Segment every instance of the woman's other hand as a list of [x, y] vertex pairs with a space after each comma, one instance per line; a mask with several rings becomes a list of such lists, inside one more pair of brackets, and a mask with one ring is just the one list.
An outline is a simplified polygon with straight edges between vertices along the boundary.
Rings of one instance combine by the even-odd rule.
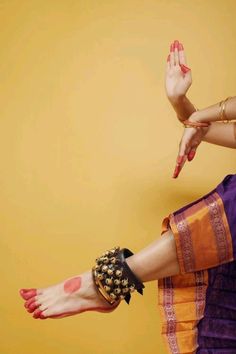
[[187, 67], [186, 59], [183, 44], [176, 40], [170, 45], [170, 52], [167, 58], [167, 65], [166, 70], [165, 81], [166, 93], [168, 98], [171, 102], [175, 102], [181, 97], [185, 96], [185, 95], [192, 83], [191, 69]]
[[179, 146], [179, 152], [177, 157], [175, 169], [173, 174], [173, 178], [177, 178], [184, 165], [186, 161], [186, 160], [191, 161], [192, 161], [196, 153], [196, 151], [199, 145], [202, 141], [209, 128], [209, 127], [201, 127], [194, 128], [196, 127], [191, 127], [189, 128], [185, 128]]

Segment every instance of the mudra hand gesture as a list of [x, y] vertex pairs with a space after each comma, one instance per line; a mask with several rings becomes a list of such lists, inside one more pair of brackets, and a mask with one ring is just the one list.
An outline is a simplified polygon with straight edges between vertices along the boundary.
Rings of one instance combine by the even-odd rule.
[[192, 83], [192, 77], [190, 68], [187, 67], [186, 59], [183, 46], [181, 42], [175, 41], [170, 45], [170, 52], [167, 58], [165, 85], [167, 97], [171, 100], [176, 100], [180, 97], [185, 95]]
[[[186, 94], [192, 83], [192, 77], [191, 70], [187, 65], [183, 44], [176, 40], [170, 45], [170, 52], [168, 55], [167, 60], [165, 82], [166, 93], [168, 98], [176, 112], [178, 118], [181, 122], [187, 119], [191, 122], [194, 116], [195, 107], [186, 99]], [[190, 128], [185, 128], [179, 146], [179, 152], [177, 157], [175, 169], [173, 174], [173, 178], [177, 178], [187, 159], [190, 162], [194, 157], [198, 146], [207, 132], [209, 128], [201, 127], [196, 128], [194, 127], [188, 127]]]

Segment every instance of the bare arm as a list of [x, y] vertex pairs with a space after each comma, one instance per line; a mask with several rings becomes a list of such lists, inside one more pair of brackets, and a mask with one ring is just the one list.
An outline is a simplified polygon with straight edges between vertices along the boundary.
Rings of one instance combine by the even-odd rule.
[[177, 97], [168, 97], [170, 103], [175, 111], [178, 118], [181, 122], [189, 118], [196, 110], [196, 109], [189, 99], [184, 95], [183, 96]]
[[[177, 98], [168, 98], [173, 107], [176, 113], [178, 118], [181, 122], [188, 118], [190, 121], [207, 122], [212, 122], [208, 128], [204, 128], [204, 135], [202, 141], [226, 147], [232, 148], [236, 148], [236, 123], [231, 122], [227, 124], [222, 124], [220, 121], [220, 110], [219, 103], [213, 105], [204, 109], [197, 111], [195, 110], [194, 106], [186, 96], [184, 96]], [[236, 96], [227, 101], [225, 108], [225, 113], [228, 120], [236, 120]]]
[[[195, 122], [193, 121], [202, 122], [212, 122], [209, 128], [207, 128], [202, 140], [206, 142], [214, 144], [231, 148], [236, 148], [236, 123], [231, 122], [226, 124], [221, 122], [220, 109], [219, 102], [202, 110], [194, 112], [190, 117], [189, 120]], [[227, 102], [225, 106], [225, 118], [226, 116], [228, 121], [236, 119], [236, 97], [231, 97]]]

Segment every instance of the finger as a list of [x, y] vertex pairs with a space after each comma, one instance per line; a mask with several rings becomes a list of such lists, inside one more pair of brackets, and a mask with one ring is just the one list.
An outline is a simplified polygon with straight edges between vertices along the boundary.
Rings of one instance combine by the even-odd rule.
[[188, 73], [191, 69], [185, 65], [184, 64], [180, 64], [181, 70], [184, 74]]
[[178, 47], [179, 61], [180, 64], [187, 65], [186, 57], [185, 55], [184, 48], [182, 43], [179, 43]]
[[178, 157], [177, 157], [175, 169], [173, 174], [173, 178], [177, 178], [185, 163], [187, 159], [187, 155], [189, 152], [189, 150], [186, 144], [182, 139], [179, 146], [179, 150]]
[[192, 149], [189, 153], [188, 156], [188, 161], [192, 161], [195, 156], [196, 152], [197, 151]]
[[187, 156], [188, 160], [188, 161], [192, 161], [196, 154], [196, 151], [199, 144], [196, 145], [191, 147], [191, 148]]
[[179, 65], [179, 57], [178, 50], [179, 42], [180, 41], [176, 40], [174, 42], [174, 61], [175, 65]]
[[174, 65], [174, 43], [171, 43], [170, 50], [170, 66], [173, 67]]
[[179, 158], [182, 158], [181, 162], [182, 160], [181, 164], [176, 163], [178, 164], [176, 164], [174, 172], [172, 177], [175, 178], [177, 178], [185, 163], [187, 159], [187, 158], [186, 154], [185, 156], [179, 156]]

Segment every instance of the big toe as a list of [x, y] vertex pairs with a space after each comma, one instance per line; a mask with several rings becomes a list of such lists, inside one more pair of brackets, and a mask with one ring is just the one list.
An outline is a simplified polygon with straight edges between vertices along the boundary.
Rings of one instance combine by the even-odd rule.
[[32, 297], [36, 296], [37, 292], [37, 290], [35, 289], [21, 289], [20, 292], [21, 297], [25, 300], [29, 300]]

